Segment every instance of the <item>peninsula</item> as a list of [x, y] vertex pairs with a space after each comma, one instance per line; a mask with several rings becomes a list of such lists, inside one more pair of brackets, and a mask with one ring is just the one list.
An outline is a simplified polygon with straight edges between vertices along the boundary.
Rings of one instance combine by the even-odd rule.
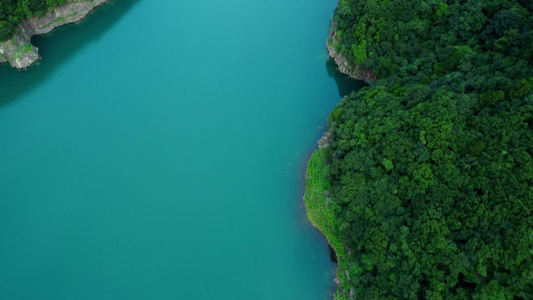
[[68, 0], [65, 4], [57, 6], [47, 10], [44, 14], [32, 16], [31, 10], [27, 9], [27, 17], [17, 25], [11, 38], [0, 43], [0, 63], [9, 63], [15, 68], [20, 69], [24, 69], [32, 65], [40, 59], [38, 48], [31, 44], [31, 36], [49, 33], [56, 28], [63, 25], [80, 21], [89, 13], [94, 9], [111, 0]]
[[533, 294], [533, 86], [533, 2], [520, 0], [425, 1], [417, 0], [366, 1], [340, 0], [335, 11], [327, 49], [340, 71], [354, 78], [367, 81], [370, 85], [345, 97], [328, 116], [329, 127], [308, 164], [305, 198], [309, 220], [326, 236], [338, 259], [336, 299], [530, 299]]

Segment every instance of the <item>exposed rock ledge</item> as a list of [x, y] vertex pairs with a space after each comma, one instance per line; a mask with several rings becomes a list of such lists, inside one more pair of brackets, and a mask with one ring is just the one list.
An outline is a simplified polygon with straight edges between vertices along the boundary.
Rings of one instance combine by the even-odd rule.
[[40, 59], [38, 48], [31, 44], [31, 37], [35, 35], [45, 34], [60, 26], [70, 23], [78, 22], [82, 19], [95, 8], [111, 0], [69, 0], [67, 4], [55, 8], [47, 12], [44, 16], [38, 17], [34, 17], [24, 20], [17, 28], [14, 37], [10, 40], [0, 43], [0, 63], [9, 62], [14, 68], [23, 69], [29, 67]]
[[371, 79], [375, 79], [378, 77], [372, 73], [372, 70], [364, 70], [358, 65], [353, 66], [344, 58], [342, 54], [338, 52], [333, 45], [341, 42], [339, 37], [336, 34], [334, 28], [335, 26], [332, 20], [329, 37], [326, 46], [329, 55], [335, 62], [340, 72], [349, 76], [357, 80], [362, 80], [367, 82]]

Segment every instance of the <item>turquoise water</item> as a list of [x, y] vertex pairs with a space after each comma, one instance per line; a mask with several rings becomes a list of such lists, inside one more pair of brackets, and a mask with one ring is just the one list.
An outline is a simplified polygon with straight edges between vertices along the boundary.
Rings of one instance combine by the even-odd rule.
[[340, 99], [334, 78], [328, 74], [325, 41], [336, 0], [257, 1], [243, 0], [222, 1], [118, 0], [98, 10], [80, 24], [63, 27], [44, 37], [35, 38], [44, 59], [25, 73], [0, 66], [0, 241], [0, 299], [328, 299], [331, 295], [334, 268], [324, 238], [307, 222], [301, 201], [306, 160], [323, 131], [328, 113]]

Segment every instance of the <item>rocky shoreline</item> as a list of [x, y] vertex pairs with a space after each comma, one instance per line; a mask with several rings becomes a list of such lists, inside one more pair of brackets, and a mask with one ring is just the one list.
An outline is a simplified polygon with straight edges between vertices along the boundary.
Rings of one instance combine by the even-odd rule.
[[0, 63], [10, 63], [12, 67], [19, 69], [24, 69], [29, 67], [35, 63], [40, 59], [39, 49], [31, 44], [31, 40], [32, 36], [48, 33], [58, 27], [66, 24], [78, 22], [84, 18], [95, 8], [112, 0], [69, 0], [67, 4], [56, 7], [40, 17], [34, 17], [24, 20], [17, 28], [14, 37], [7, 41], [0, 43]]
[[344, 56], [335, 49], [334, 45], [340, 43], [340, 38], [336, 35], [334, 22], [332, 21], [329, 35], [328, 40], [326, 44], [326, 48], [328, 52], [328, 54], [335, 62], [339, 71], [340, 72], [347, 75], [352, 78], [358, 80], [362, 80], [366, 82], [372, 79], [376, 79], [378, 77], [372, 73], [372, 70], [366, 70], [362, 69], [359, 65], [351, 65], [344, 57]]

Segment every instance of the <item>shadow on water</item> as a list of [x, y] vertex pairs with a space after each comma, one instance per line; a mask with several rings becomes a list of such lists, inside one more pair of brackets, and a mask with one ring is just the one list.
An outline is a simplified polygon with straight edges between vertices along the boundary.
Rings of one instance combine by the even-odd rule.
[[350, 94], [352, 91], [356, 91], [368, 85], [364, 81], [358, 80], [353, 79], [346, 75], [339, 72], [333, 59], [329, 58], [326, 62], [326, 66], [328, 75], [334, 79], [337, 85], [338, 91], [341, 98], [345, 96]]
[[64, 63], [72, 58], [75, 54], [88, 45], [100, 39], [106, 32], [110, 28], [134, 6], [139, 0], [116, 0], [104, 5], [88, 15], [84, 20], [77, 24], [71, 24], [57, 28], [51, 33], [41, 36], [35, 36], [32, 41], [35, 46], [39, 47], [41, 58], [40, 62], [26, 70], [22, 71], [13, 69], [9, 64], [4, 64], [0, 65], [0, 107], [10, 103], [33, 89], [46, 82], [49, 76]]

